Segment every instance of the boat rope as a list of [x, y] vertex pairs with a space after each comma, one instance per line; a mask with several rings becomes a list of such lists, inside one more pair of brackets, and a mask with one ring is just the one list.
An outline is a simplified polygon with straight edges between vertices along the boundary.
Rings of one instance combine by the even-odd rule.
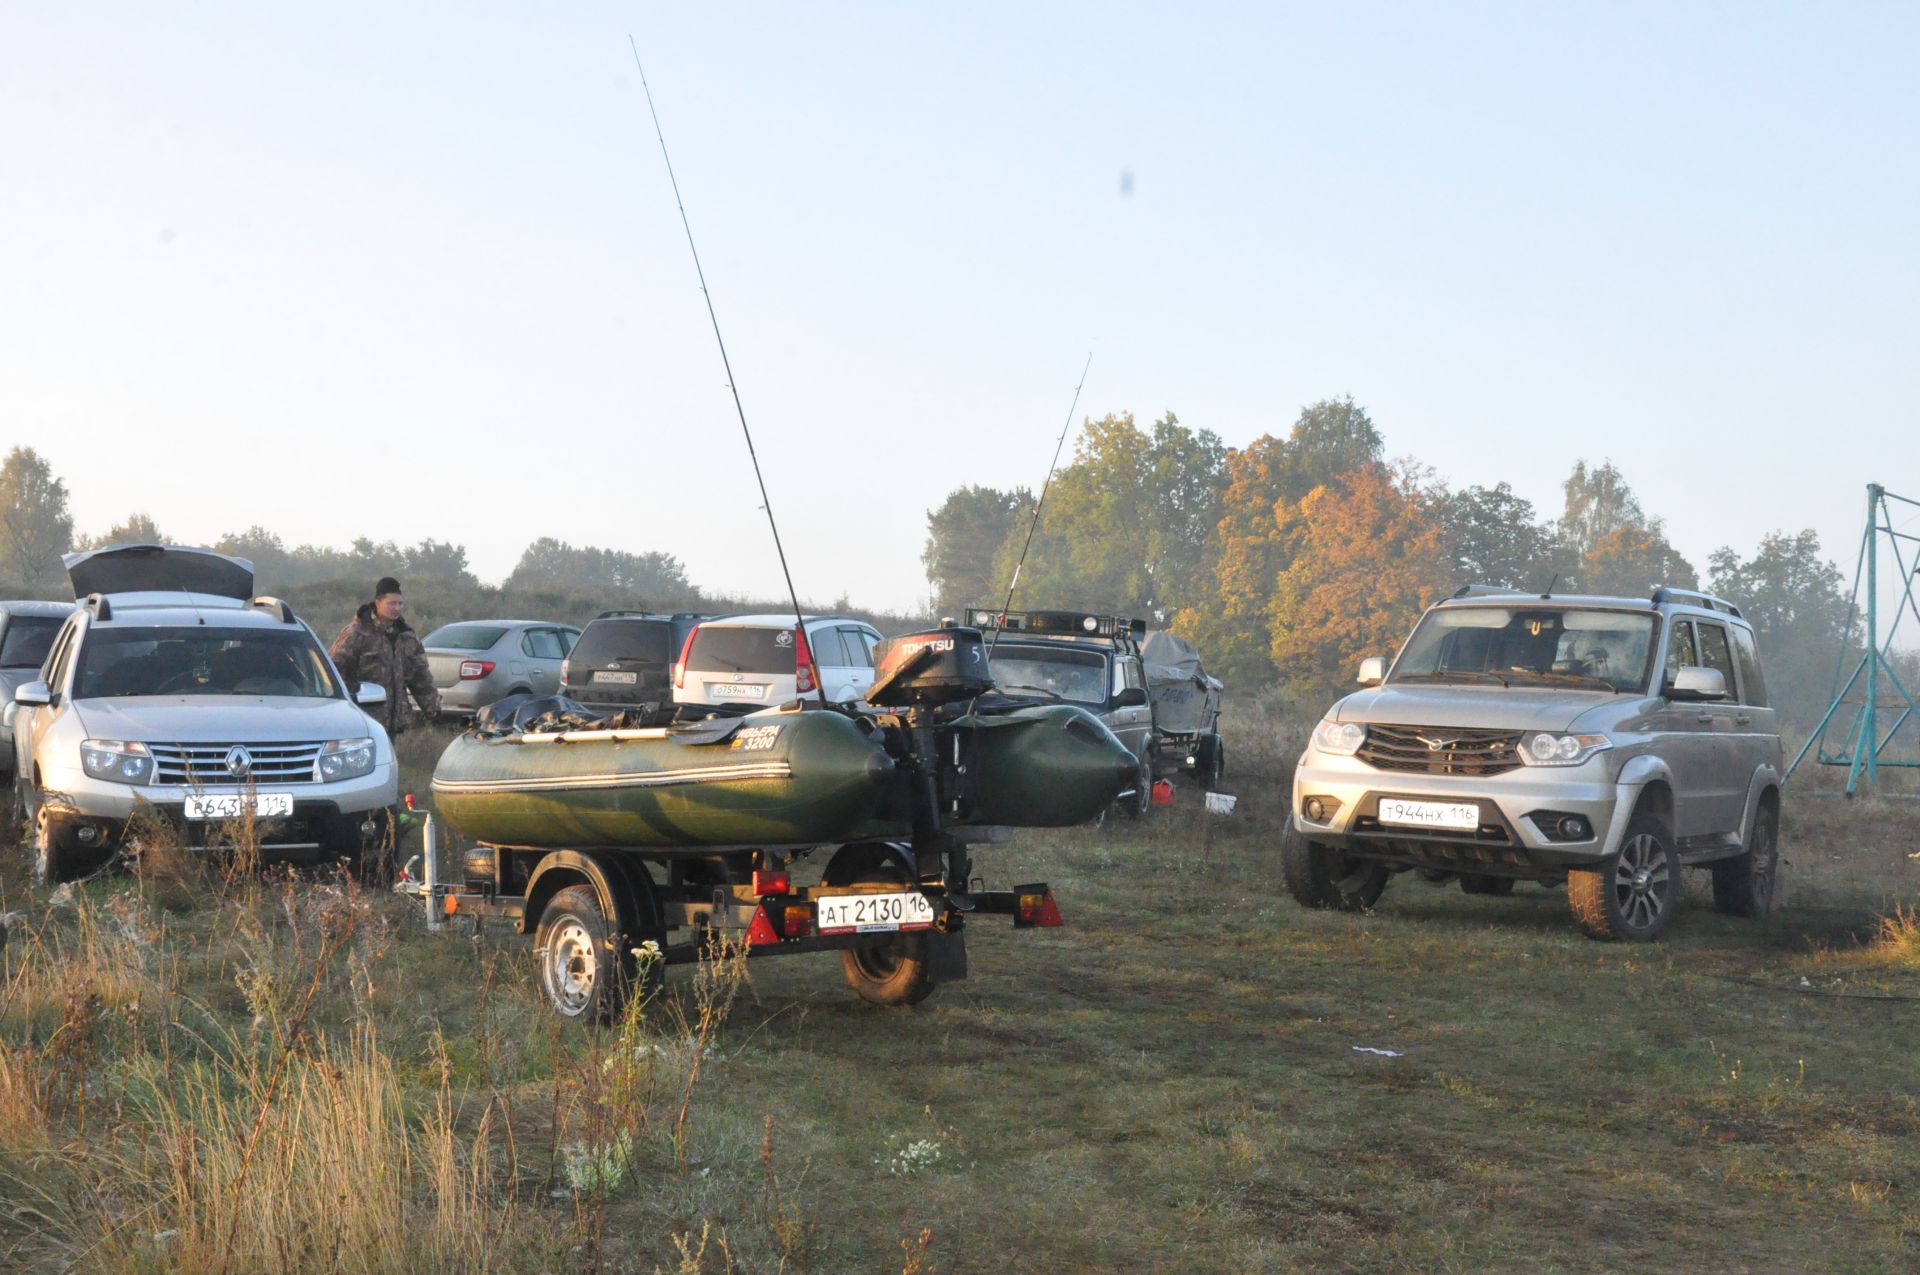
[[432, 787], [435, 792], [470, 794], [547, 792], [592, 789], [648, 788], [763, 779], [788, 779], [793, 776], [790, 762], [781, 760], [728, 766], [715, 766], [646, 772], [606, 772], [594, 774], [502, 779], [434, 779]]

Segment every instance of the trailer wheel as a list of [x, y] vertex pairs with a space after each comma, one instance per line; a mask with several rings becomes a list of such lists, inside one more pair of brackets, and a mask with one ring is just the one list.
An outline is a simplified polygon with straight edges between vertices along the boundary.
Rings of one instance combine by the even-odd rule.
[[864, 1000], [877, 1005], [913, 1005], [925, 1000], [938, 986], [929, 975], [926, 934], [922, 933], [892, 935], [878, 943], [841, 951], [843, 969], [851, 987]]
[[602, 909], [593, 887], [584, 884], [568, 886], [558, 891], [546, 905], [536, 931], [536, 955], [542, 991], [551, 1006], [565, 1018], [602, 1025], [617, 1017], [633, 991], [635, 962], [630, 953], [620, 951], [616, 930]]

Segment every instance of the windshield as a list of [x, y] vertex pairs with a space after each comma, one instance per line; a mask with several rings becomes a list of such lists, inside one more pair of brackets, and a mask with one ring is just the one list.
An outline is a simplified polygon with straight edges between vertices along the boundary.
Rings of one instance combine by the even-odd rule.
[[423, 641], [423, 647], [467, 651], [481, 651], [491, 648], [506, 632], [505, 627], [466, 623], [444, 626], [431, 632]]
[[44, 662], [56, 634], [64, 621], [63, 617], [16, 616], [7, 625], [4, 636], [0, 641], [0, 668], [40, 668]]
[[996, 688], [1012, 695], [1036, 693], [1087, 704], [1103, 705], [1108, 697], [1107, 656], [1097, 652], [1076, 650], [1063, 646], [1058, 649], [1000, 645], [990, 660], [990, 676]]
[[229, 694], [325, 698], [337, 696], [335, 683], [322, 652], [306, 631], [194, 628], [94, 629], [84, 641], [74, 685], [74, 699], [177, 694]]
[[1545, 608], [1537, 606], [1443, 607], [1427, 613], [1393, 667], [1391, 682], [1482, 682], [1506, 685], [1563, 685], [1618, 692], [1637, 692], [1646, 686], [1656, 618], [1649, 612]]

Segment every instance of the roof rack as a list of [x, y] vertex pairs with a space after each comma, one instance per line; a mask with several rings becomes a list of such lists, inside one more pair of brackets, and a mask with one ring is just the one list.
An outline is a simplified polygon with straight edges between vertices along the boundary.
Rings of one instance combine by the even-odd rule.
[[1460, 586], [1450, 597], [1454, 599], [1470, 597], [1519, 595], [1526, 591], [1516, 588], [1483, 583], [1470, 583]]
[[1130, 638], [1137, 640], [1145, 635], [1147, 624], [1145, 619], [1067, 611], [1001, 611], [985, 608], [968, 608], [965, 613], [967, 626], [979, 629], [1079, 637]]
[[112, 617], [112, 608], [106, 596], [97, 592], [87, 595], [79, 604], [99, 621], [110, 621]]
[[1657, 606], [1668, 603], [1696, 606], [1725, 613], [1740, 618], [1742, 613], [1738, 606], [1728, 601], [1702, 591], [1670, 588], [1662, 586], [1655, 589], [1650, 600], [1652, 605]]
[[250, 608], [278, 613], [279, 618], [285, 623], [293, 624], [298, 622], [295, 614], [289, 603], [278, 597], [267, 595], [260, 595], [251, 599], [249, 603]]

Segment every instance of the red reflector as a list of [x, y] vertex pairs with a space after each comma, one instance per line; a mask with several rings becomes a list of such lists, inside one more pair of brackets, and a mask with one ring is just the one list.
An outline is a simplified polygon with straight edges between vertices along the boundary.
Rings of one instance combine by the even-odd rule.
[[1064, 924], [1051, 889], [1043, 889], [1038, 892], [1020, 892], [1017, 897], [1016, 925], [1024, 927], [1056, 927]]
[[1154, 806], [1164, 807], [1173, 805], [1175, 800], [1175, 790], [1170, 781], [1163, 779], [1153, 783], [1151, 790], [1151, 801]]
[[746, 940], [750, 948], [778, 944], [780, 940], [764, 907], [758, 907], [755, 911], [747, 931]]
[[812, 936], [814, 929], [814, 919], [810, 908], [803, 905], [789, 905], [784, 912], [781, 929], [784, 938], [802, 938]]
[[790, 875], [784, 871], [768, 871], [754, 870], [752, 880], [753, 893], [758, 897], [789, 894], [791, 890]]

